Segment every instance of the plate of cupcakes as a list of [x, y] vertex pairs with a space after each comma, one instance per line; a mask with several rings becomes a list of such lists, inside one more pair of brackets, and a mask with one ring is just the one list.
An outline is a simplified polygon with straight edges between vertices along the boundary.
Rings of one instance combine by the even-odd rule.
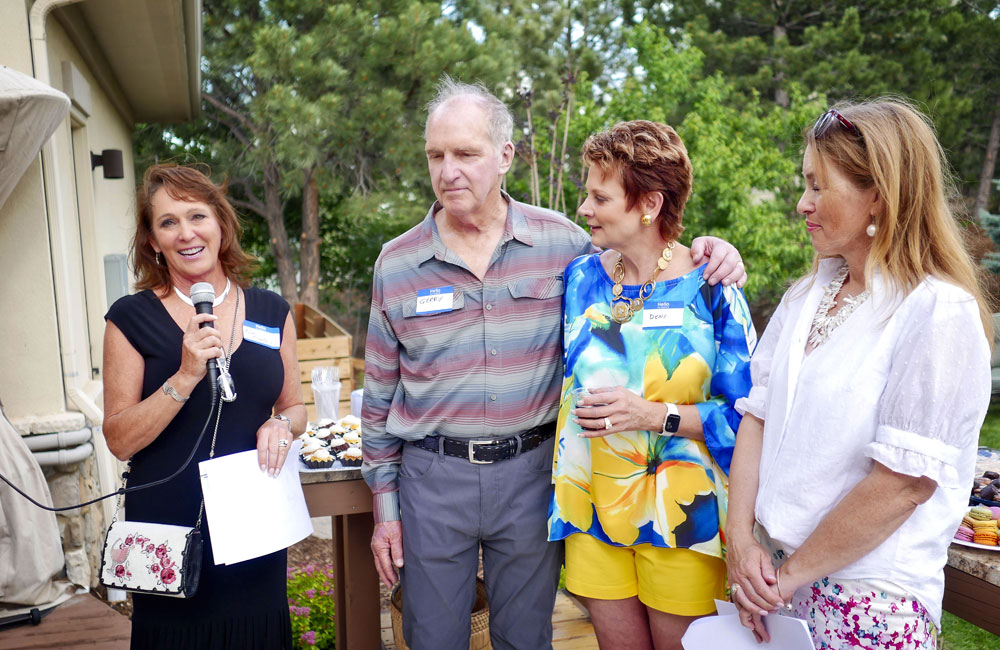
[[362, 463], [361, 440], [361, 423], [359, 418], [349, 415], [335, 421], [330, 419], [309, 423], [305, 432], [299, 437], [302, 442], [299, 458], [305, 469], [300, 468], [300, 471], [316, 471], [358, 469]]
[[959, 545], [993, 551], [1000, 551], [998, 544], [998, 536], [1000, 536], [1000, 529], [998, 529], [998, 519], [1000, 519], [1000, 507], [979, 505], [969, 509], [963, 518], [960, 526], [954, 537], [953, 542]]

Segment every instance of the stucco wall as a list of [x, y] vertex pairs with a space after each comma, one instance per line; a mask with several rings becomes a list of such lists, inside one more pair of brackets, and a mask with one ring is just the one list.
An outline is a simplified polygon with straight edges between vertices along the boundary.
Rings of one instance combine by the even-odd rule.
[[[0, 359], [0, 397], [9, 416], [62, 411], [64, 407], [58, 333], [56, 325], [54, 291], [40, 161], [36, 159], [29, 167], [5, 204], [0, 207], [0, 277], [3, 289], [0, 293]], [[27, 74], [32, 74], [26, 5], [24, 0], [0, 0], [0, 63]]]
[[[104, 255], [127, 252], [133, 225], [133, 191], [135, 186], [131, 139], [131, 127], [117, 111], [59, 22], [50, 18], [47, 27], [51, 83], [55, 87], [65, 91], [63, 61], [71, 61], [89, 85], [91, 102], [89, 117], [77, 111], [56, 134], [58, 149], [66, 154], [60, 158], [58, 173], [64, 178], [73, 179], [75, 164], [76, 184], [64, 183], [61, 188], [66, 205], [74, 212], [73, 237], [83, 243], [67, 253], [73, 258], [65, 261], [75, 268], [81, 296], [85, 295], [86, 326], [80, 327], [85, 351], [63, 350], [67, 354], [77, 353], [88, 357], [89, 368], [100, 369], [104, 323], [103, 316], [108, 306], [104, 273]], [[89, 152], [99, 153], [105, 149], [117, 149], [123, 151], [124, 179], [104, 179], [102, 167], [90, 170]], [[97, 374], [82, 379], [100, 379]]]

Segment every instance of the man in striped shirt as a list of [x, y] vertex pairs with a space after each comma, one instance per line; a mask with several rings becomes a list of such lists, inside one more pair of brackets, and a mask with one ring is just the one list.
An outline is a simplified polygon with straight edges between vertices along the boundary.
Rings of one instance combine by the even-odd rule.
[[[375, 530], [371, 545], [381, 580], [389, 587], [403, 574], [403, 634], [413, 650], [468, 649], [478, 556], [481, 548], [494, 649], [530, 650], [551, 647], [551, 618], [562, 555], [561, 544], [547, 542], [546, 521], [551, 485], [552, 442], [562, 376], [561, 334], [562, 272], [571, 259], [594, 250], [586, 233], [561, 214], [513, 201], [499, 186], [513, 159], [512, 117], [505, 105], [483, 88], [444, 79], [429, 109], [425, 149], [436, 200], [423, 222], [385, 245], [375, 265], [371, 314], [366, 349], [363, 421], [364, 476], [374, 495]], [[720, 239], [698, 238], [691, 247], [699, 257], [715, 248], [707, 273], [727, 282], [745, 278], [737, 251]]]

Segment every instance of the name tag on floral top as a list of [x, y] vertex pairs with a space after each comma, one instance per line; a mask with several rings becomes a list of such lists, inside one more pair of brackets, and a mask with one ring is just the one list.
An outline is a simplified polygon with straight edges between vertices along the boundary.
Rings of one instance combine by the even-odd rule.
[[276, 350], [280, 348], [280, 330], [276, 327], [268, 327], [245, 319], [243, 326], [243, 339]]
[[419, 290], [416, 306], [416, 314], [431, 314], [444, 312], [452, 310], [453, 306], [454, 293], [453, 286], [447, 286], [443, 287]]
[[684, 308], [682, 304], [678, 302], [658, 302], [651, 306], [650, 303], [646, 303], [643, 310], [643, 321], [642, 325], [643, 329], [648, 329], [672, 327], [680, 327], [683, 323]]

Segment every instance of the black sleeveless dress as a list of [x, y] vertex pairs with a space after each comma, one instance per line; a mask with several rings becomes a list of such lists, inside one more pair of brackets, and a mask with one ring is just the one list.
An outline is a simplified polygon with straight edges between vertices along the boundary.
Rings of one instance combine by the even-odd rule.
[[[197, 593], [189, 599], [133, 594], [132, 649], [291, 649], [291, 626], [286, 591], [286, 550], [233, 565], [214, 565], [206, 516], [201, 527], [205, 550]], [[256, 431], [269, 417], [283, 385], [284, 370], [279, 351], [244, 339], [232, 356], [230, 369], [238, 395], [235, 402], [223, 404], [214, 454], [220, 456], [256, 448]], [[148, 290], [116, 300], [105, 317], [116, 325], [145, 360], [142, 399], [152, 394], [180, 367], [183, 333], [152, 290]], [[174, 419], [151, 444], [133, 455], [129, 485], [138, 485], [170, 475], [183, 463], [202, 428], [210, 407], [208, 380], [201, 381]], [[197, 463], [209, 457], [214, 416], [196, 456], [184, 473], [166, 484], [126, 495], [126, 519], [131, 520], [194, 526], [202, 497]], [[244, 290], [245, 320], [282, 330], [289, 310], [288, 302], [273, 292], [252, 288]], [[223, 341], [227, 343], [229, 332], [222, 332]]]

